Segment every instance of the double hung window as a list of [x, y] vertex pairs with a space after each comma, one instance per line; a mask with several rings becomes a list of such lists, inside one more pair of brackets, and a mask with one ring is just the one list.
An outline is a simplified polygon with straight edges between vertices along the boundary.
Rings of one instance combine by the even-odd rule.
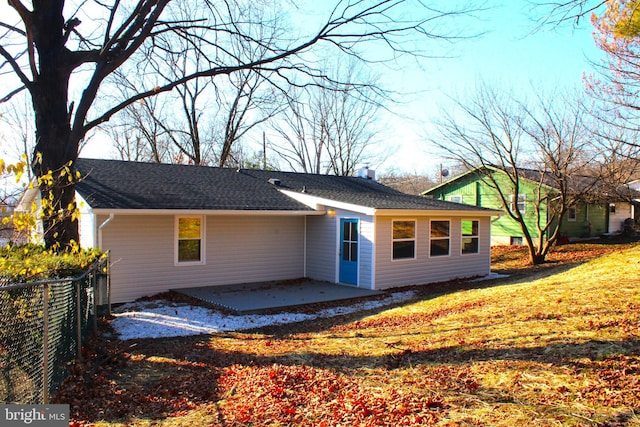
[[462, 220], [461, 224], [462, 228], [462, 241], [461, 250], [462, 254], [473, 254], [479, 252], [479, 221], [475, 220]]
[[176, 262], [179, 264], [187, 263], [196, 264], [204, 263], [203, 249], [204, 249], [203, 241], [204, 225], [203, 217], [198, 216], [188, 217], [176, 217]]
[[392, 222], [392, 229], [393, 260], [415, 258], [416, 225], [416, 221], [412, 220], [398, 220]]
[[510, 208], [511, 212], [516, 212], [516, 204], [518, 211], [523, 215], [526, 211], [526, 195], [524, 194], [518, 194], [517, 197], [513, 194], [511, 194], [510, 197]]
[[434, 257], [437, 256], [448, 256], [450, 253], [450, 221], [446, 220], [432, 220], [430, 224], [430, 256]]

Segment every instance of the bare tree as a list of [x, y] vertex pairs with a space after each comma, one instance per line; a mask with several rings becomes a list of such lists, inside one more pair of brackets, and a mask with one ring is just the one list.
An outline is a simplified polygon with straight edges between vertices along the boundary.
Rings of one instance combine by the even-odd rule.
[[[30, 5], [21, 0], [8, 0], [14, 13], [1, 17], [0, 55], [3, 59], [0, 68], [5, 84], [0, 99], [6, 101], [24, 90], [30, 94], [35, 114], [36, 150], [39, 160], [34, 166], [35, 175], [44, 176], [53, 171], [56, 179], [40, 186], [43, 200], [52, 200], [50, 213], [44, 216], [45, 245], [63, 250], [78, 239], [78, 226], [71, 214], [75, 205], [74, 186], [67, 183], [68, 175], [59, 172], [73, 164], [77, 157], [80, 142], [91, 131], [131, 104], [170, 91], [192, 80], [227, 75], [244, 70], [274, 73], [280, 79], [291, 80], [293, 75], [319, 75], [311, 60], [315, 45], [328, 44], [337, 52], [362, 58], [361, 43], [373, 42], [395, 54], [413, 52], [418, 46], [413, 41], [449, 37], [438, 25], [442, 18], [461, 16], [462, 10], [438, 10], [422, 2], [360, 0], [335, 2], [316, 29], [266, 42], [260, 39], [256, 29], [269, 23], [255, 21], [245, 14], [239, 2], [218, 3], [202, 0], [189, 10], [194, 14], [183, 18], [184, 4], [176, 0], [98, 1], [32, 0]], [[176, 44], [164, 44], [161, 37], [166, 34], [171, 34], [203, 53], [207, 60], [181, 77], [157, 86], [145, 85], [125, 98], [110, 98], [105, 80], [117, 70], [128, 67], [128, 72], [153, 73], [148, 65], [158, 58], [177, 51]], [[262, 59], [245, 61], [226, 49], [231, 40], [239, 38], [255, 45], [262, 45], [267, 53]], [[196, 40], [203, 42], [199, 49]]]
[[11, 131], [2, 135], [2, 154], [11, 159], [18, 159], [26, 161], [28, 166], [27, 170], [25, 171], [27, 180], [31, 182], [32, 174], [30, 160], [30, 156], [35, 145], [33, 127], [33, 111], [27, 97], [23, 97], [10, 105], [5, 105], [6, 108], [0, 114], [0, 124], [3, 124], [5, 128]]
[[[580, 108], [582, 104], [565, 96], [549, 97], [541, 96], [531, 105], [483, 85], [469, 102], [456, 101], [456, 107], [461, 117], [449, 115], [437, 123], [441, 137], [431, 141], [451, 157], [465, 164], [470, 168], [476, 168], [481, 179], [491, 189], [506, 214], [519, 225], [529, 250], [531, 264], [537, 264], [544, 262], [546, 255], [559, 236], [561, 222], [568, 208], [573, 205], [591, 191], [598, 182], [598, 178], [584, 176], [591, 155], [587, 122], [587, 112]], [[525, 196], [534, 209], [526, 209], [526, 215], [515, 197], [524, 194], [525, 184], [533, 183], [534, 190]]]
[[303, 101], [305, 93], [303, 90], [292, 87], [287, 97], [287, 108], [279, 121], [275, 122], [273, 128], [279, 137], [278, 143], [270, 142], [268, 147], [282, 160], [287, 164], [289, 169], [307, 173], [325, 174], [329, 172], [329, 168], [325, 159], [327, 139], [326, 130], [322, 125], [324, 117], [313, 118], [309, 103]]
[[376, 179], [385, 185], [407, 194], [420, 195], [426, 190], [433, 187], [439, 183], [433, 180], [428, 176], [415, 173], [409, 173], [401, 171], [392, 170], [380, 176]]
[[323, 91], [324, 102], [320, 105], [327, 110], [328, 121], [327, 125], [328, 141], [327, 150], [332, 172], [336, 175], [353, 175], [359, 166], [373, 162], [374, 156], [372, 152], [376, 134], [379, 130], [377, 124], [377, 112], [380, 107], [380, 101], [369, 98], [365, 99], [360, 98], [361, 92], [355, 93], [350, 87], [337, 91]]
[[[173, 154], [170, 139], [165, 135], [166, 131], [161, 122], [164, 116], [163, 109], [166, 104], [163, 96], [144, 98], [137, 103], [130, 105], [124, 109], [109, 122], [101, 126], [111, 137], [114, 142], [114, 147], [120, 159], [135, 161], [149, 161], [157, 163], [171, 162]], [[126, 78], [120, 79], [121, 84], [131, 84]]]
[[281, 123], [276, 123], [274, 127], [276, 131], [284, 141], [276, 152], [287, 162], [290, 168], [310, 173], [329, 173], [337, 175], [352, 175], [358, 167], [375, 160], [374, 151], [375, 137], [378, 131], [377, 114], [386, 99], [386, 94], [377, 86], [372, 78], [355, 78], [360, 71], [353, 62], [335, 68], [335, 81], [359, 81], [359, 84], [349, 85], [334, 83], [309, 87], [302, 91], [290, 90], [288, 108]]
[[579, 24], [581, 20], [588, 20], [591, 14], [601, 9], [607, 2], [607, 0], [573, 0], [559, 1], [537, 0], [530, 0], [538, 16], [537, 20], [542, 25], [551, 25], [555, 26], [565, 23], [570, 23], [575, 25]]

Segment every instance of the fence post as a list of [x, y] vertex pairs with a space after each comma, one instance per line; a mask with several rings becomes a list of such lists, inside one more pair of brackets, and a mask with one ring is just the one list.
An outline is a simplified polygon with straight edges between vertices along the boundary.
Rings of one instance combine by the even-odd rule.
[[108, 315], [111, 316], [111, 282], [110, 253], [111, 252], [107, 251], [107, 255], [105, 267], [107, 293]]
[[81, 362], [83, 361], [82, 350], [82, 310], [80, 292], [80, 281], [76, 280], [75, 282], [76, 302], [76, 314], [77, 320], [76, 324], [77, 328], [77, 356], [79, 361]]
[[96, 298], [97, 284], [98, 286], [97, 276], [95, 272], [91, 272], [90, 277], [91, 283], [92, 295], [88, 298], [87, 303], [90, 304], [91, 310], [93, 313], [93, 333], [97, 333], [97, 318], [98, 314], [97, 311]]
[[49, 321], [48, 323], [49, 312], [48, 308], [49, 302], [49, 283], [44, 283], [43, 288], [43, 354], [42, 358], [43, 374], [42, 380], [43, 384], [43, 404], [48, 404], [49, 396], [49, 378], [48, 367], [49, 363], [48, 356]]

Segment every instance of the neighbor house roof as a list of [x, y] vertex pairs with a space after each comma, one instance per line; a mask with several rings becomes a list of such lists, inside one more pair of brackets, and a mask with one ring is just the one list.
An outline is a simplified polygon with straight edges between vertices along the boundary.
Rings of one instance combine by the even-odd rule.
[[[567, 182], [569, 192], [575, 194], [582, 194], [608, 201], [618, 201], [622, 200], [635, 199], [640, 196], [640, 192], [634, 190], [625, 185], [616, 185], [608, 182], [597, 177], [575, 174], [570, 176]], [[540, 183], [551, 189], [555, 189], [559, 188], [558, 180], [553, 174], [532, 169], [518, 168], [518, 173], [520, 177], [537, 184]], [[483, 166], [470, 170], [430, 189], [423, 192], [424, 195], [435, 193], [439, 189], [469, 175], [480, 175], [487, 171], [496, 171], [507, 173], [507, 172], [499, 168], [488, 166]]]
[[83, 177], [75, 188], [93, 209], [118, 210], [236, 210], [301, 211], [315, 212], [314, 207], [299, 200], [310, 199], [333, 201], [375, 209], [402, 210], [468, 211], [473, 212], [496, 213], [492, 210], [405, 194], [370, 179], [364, 178], [258, 170], [221, 168], [201, 166], [146, 163], [112, 160], [84, 159], [77, 159], [76, 167]]

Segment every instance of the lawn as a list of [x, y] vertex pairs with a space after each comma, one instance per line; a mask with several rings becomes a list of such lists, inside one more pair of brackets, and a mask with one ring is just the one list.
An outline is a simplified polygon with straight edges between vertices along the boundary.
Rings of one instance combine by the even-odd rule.
[[72, 367], [74, 374], [65, 382], [55, 401], [71, 405], [74, 424], [160, 426], [396, 426], [409, 425], [480, 426], [640, 426], [640, 244], [591, 244], [562, 246], [543, 267], [527, 268], [522, 260], [527, 254], [514, 248], [498, 249], [492, 253], [494, 270], [511, 275], [506, 279], [484, 282], [454, 282], [423, 287], [414, 300], [394, 308], [244, 332], [232, 332], [183, 338], [119, 341], [98, 337], [87, 350], [87, 362]]

